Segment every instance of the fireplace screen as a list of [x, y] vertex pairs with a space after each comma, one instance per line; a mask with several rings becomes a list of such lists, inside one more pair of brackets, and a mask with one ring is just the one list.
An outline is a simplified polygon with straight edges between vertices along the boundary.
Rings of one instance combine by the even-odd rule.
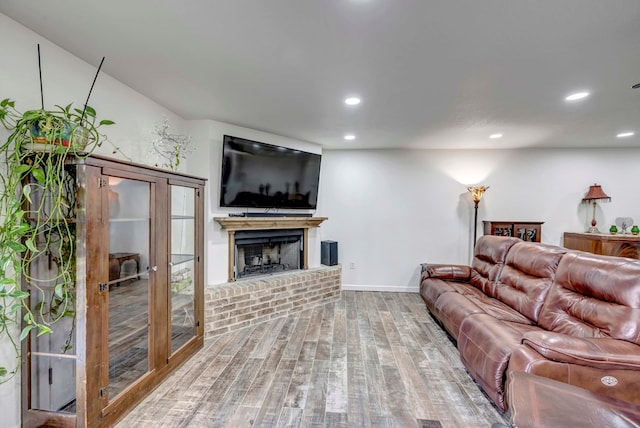
[[235, 242], [236, 246], [235, 253], [235, 275], [237, 279], [250, 276], [262, 275], [291, 270], [301, 269], [301, 260], [303, 260], [303, 230], [294, 230], [275, 230], [247, 231], [237, 232]]

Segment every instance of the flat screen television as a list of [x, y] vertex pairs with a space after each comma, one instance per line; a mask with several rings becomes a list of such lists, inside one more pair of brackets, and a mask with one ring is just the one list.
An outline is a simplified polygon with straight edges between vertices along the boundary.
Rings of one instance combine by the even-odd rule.
[[224, 135], [220, 195], [220, 207], [227, 207], [294, 209], [316, 209], [317, 203], [321, 155], [240, 138]]

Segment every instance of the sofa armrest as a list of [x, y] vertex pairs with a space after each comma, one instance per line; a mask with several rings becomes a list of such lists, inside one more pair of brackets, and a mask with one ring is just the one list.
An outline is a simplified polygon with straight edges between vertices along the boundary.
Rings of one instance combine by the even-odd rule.
[[565, 363], [604, 369], [640, 370], [640, 346], [626, 341], [610, 338], [580, 338], [558, 333], [546, 331], [535, 331], [524, 333], [522, 343], [532, 348], [547, 359]]
[[421, 265], [422, 267], [422, 279], [433, 278], [454, 281], [469, 282], [471, 275], [471, 267], [463, 265], [432, 264], [425, 263]]

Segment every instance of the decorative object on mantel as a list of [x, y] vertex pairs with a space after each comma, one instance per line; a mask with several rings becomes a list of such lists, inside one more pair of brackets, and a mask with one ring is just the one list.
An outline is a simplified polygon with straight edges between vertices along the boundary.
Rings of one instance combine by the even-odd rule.
[[617, 226], [616, 225], [612, 225], [609, 230], [610, 234], [613, 235], [617, 234], [618, 230]]
[[615, 219], [615, 224], [618, 228], [621, 234], [626, 234], [630, 233], [626, 230], [633, 224], [633, 219], [630, 217], [619, 217]]
[[600, 185], [595, 184], [590, 186], [586, 196], [582, 199], [582, 203], [592, 203], [593, 207], [593, 217], [591, 222], [591, 226], [587, 232], [590, 233], [600, 233], [596, 226], [597, 224], [595, 216], [596, 214], [596, 209], [597, 201], [610, 202], [612, 198], [605, 194]]
[[472, 194], [472, 198], [474, 203], [474, 228], [473, 243], [474, 249], [476, 244], [477, 236], [477, 219], [478, 207], [481, 200], [486, 190], [488, 190], [490, 186], [476, 185], [478, 186], [470, 186], [466, 189]]
[[162, 126], [155, 126], [154, 133], [159, 137], [153, 140], [153, 145], [152, 152], [167, 161], [160, 166], [176, 171], [180, 163], [180, 159], [185, 159], [187, 155], [192, 152], [191, 142], [191, 136], [169, 133], [169, 120], [165, 118]]
[[632, 235], [638, 235], [640, 233], [640, 229], [637, 225], [633, 225], [633, 228], [632, 226], [631, 231]]

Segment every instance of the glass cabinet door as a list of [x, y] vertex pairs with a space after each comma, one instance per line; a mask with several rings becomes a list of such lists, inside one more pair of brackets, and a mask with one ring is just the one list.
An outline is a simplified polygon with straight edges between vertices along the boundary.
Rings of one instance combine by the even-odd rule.
[[169, 275], [170, 285], [170, 331], [171, 355], [196, 336], [195, 295], [194, 277], [195, 273], [195, 224], [196, 194], [194, 188], [170, 185], [171, 200], [170, 249]]
[[151, 286], [148, 268], [150, 264], [151, 208], [152, 184], [148, 182], [116, 177], [108, 177], [108, 200], [109, 212], [108, 235], [108, 280], [105, 285], [108, 302], [108, 379], [103, 375], [103, 385], [107, 385], [108, 402], [112, 402], [115, 397], [149, 372], [150, 338], [150, 314]]
[[63, 198], [68, 202], [56, 208], [51, 196], [57, 192], [35, 185], [32, 178], [32, 188], [30, 212], [39, 211], [39, 218], [27, 217], [33, 228], [36, 223], [41, 223], [40, 232], [34, 239], [35, 244], [41, 252], [24, 252], [23, 262], [28, 268], [29, 274], [22, 277], [24, 289], [29, 291], [30, 310], [38, 321], [46, 324], [56, 322], [50, 334], [37, 335], [33, 333], [29, 335], [28, 355], [30, 363], [28, 370], [29, 374], [30, 400], [28, 404], [30, 409], [70, 413], [76, 413], [76, 349], [75, 345], [76, 327], [75, 297], [76, 277], [75, 246], [76, 224], [73, 218], [74, 214], [75, 196], [73, 192], [75, 184], [74, 174], [65, 169], [64, 174], [66, 184]]

